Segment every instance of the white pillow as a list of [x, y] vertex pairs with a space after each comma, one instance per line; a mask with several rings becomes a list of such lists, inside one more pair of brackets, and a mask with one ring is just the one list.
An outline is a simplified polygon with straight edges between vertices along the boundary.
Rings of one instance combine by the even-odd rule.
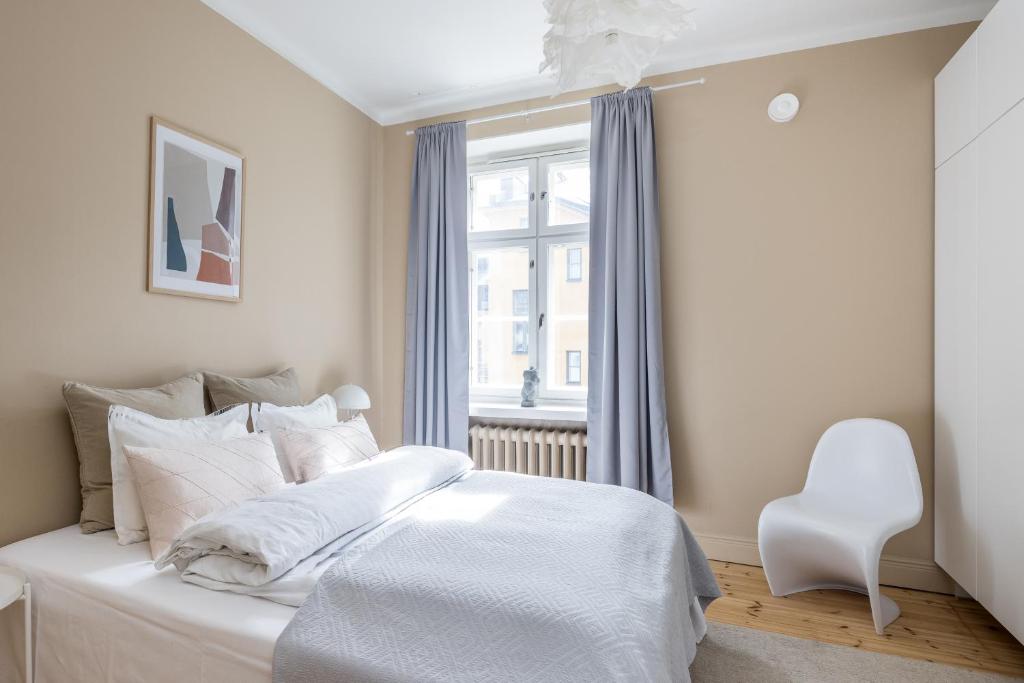
[[271, 440], [267, 434], [247, 434], [242, 437], [219, 441], [197, 442], [166, 448], [144, 448], [127, 446], [123, 449], [135, 479], [149, 530], [151, 555], [156, 559], [186, 529], [205, 515], [245, 500], [275, 491], [285, 486]]
[[380, 450], [364, 417], [360, 414], [350, 420], [330, 426], [305, 429], [279, 429], [277, 434], [287, 461], [298, 482], [306, 482], [369, 460], [378, 454]]
[[257, 411], [252, 412], [254, 431], [270, 433], [285, 480], [292, 483], [296, 478], [290, 467], [278, 435], [279, 429], [298, 429], [328, 426], [338, 424], [336, 403], [332, 396], [325, 394], [305, 406], [280, 407], [270, 403], [261, 403]]
[[243, 404], [214, 415], [185, 419], [163, 419], [123, 406], [111, 406], [108, 412], [108, 438], [110, 442], [114, 521], [119, 544], [125, 545], [143, 541], [148, 538], [146, 520], [133, 477], [123, 450], [123, 446], [158, 447], [175, 446], [191, 442], [220, 440], [247, 435], [248, 406]]

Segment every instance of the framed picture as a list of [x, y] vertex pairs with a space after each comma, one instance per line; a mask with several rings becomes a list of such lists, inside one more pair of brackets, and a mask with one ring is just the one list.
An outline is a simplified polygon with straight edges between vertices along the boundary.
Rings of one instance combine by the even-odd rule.
[[154, 116], [151, 125], [151, 177], [148, 291], [237, 302], [241, 300], [243, 212], [245, 173], [245, 159], [236, 152], [177, 127]]

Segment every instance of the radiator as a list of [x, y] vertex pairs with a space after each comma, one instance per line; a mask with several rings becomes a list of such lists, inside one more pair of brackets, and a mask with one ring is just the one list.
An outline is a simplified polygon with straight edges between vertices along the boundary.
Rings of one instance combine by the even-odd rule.
[[470, 429], [470, 454], [477, 469], [494, 470], [585, 481], [586, 471], [587, 435], [585, 431], [515, 427], [492, 425], [473, 425]]

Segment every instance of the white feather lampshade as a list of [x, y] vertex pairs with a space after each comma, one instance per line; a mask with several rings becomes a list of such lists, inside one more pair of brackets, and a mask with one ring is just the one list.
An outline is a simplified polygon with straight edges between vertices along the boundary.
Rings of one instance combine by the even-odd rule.
[[683, 31], [694, 26], [687, 16], [689, 10], [681, 4], [682, 0], [543, 0], [550, 26], [543, 39], [544, 61], [539, 68], [541, 72], [550, 69], [558, 83], [560, 92], [564, 92], [578, 86], [603, 84], [613, 81], [627, 88], [635, 86], [664, 43], [678, 39]]

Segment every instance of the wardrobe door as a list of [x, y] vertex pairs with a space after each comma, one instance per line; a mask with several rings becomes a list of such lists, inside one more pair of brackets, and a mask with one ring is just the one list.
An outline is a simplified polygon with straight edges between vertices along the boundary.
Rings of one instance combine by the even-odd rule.
[[978, 40], [977, 48], [978, 90], [978, 124], [982, 130], [997, 119], [1024, 98], [1024, 7], [1024, 0], [1000, 0], [989, 13], [974, 35]]
[[978, 120], [977, 33], [970, 37], [935, 78], [934, 106], [935, 166], [940, 166], [973, 139], [979, 131]]
[[977, 144], [972, 144], [958, 153], [936, 170], [935, 191], [935, 550], [936, 562], [972, 595], [976, 593], [977, 473], [977, 184], [978, 163]]
[[990, 128], [979, 138], [979, 376], [978, 559], [978, 599], [1019, 639], [1024, 640], [1024, 436], [1024, 106], [1018, 105]]

